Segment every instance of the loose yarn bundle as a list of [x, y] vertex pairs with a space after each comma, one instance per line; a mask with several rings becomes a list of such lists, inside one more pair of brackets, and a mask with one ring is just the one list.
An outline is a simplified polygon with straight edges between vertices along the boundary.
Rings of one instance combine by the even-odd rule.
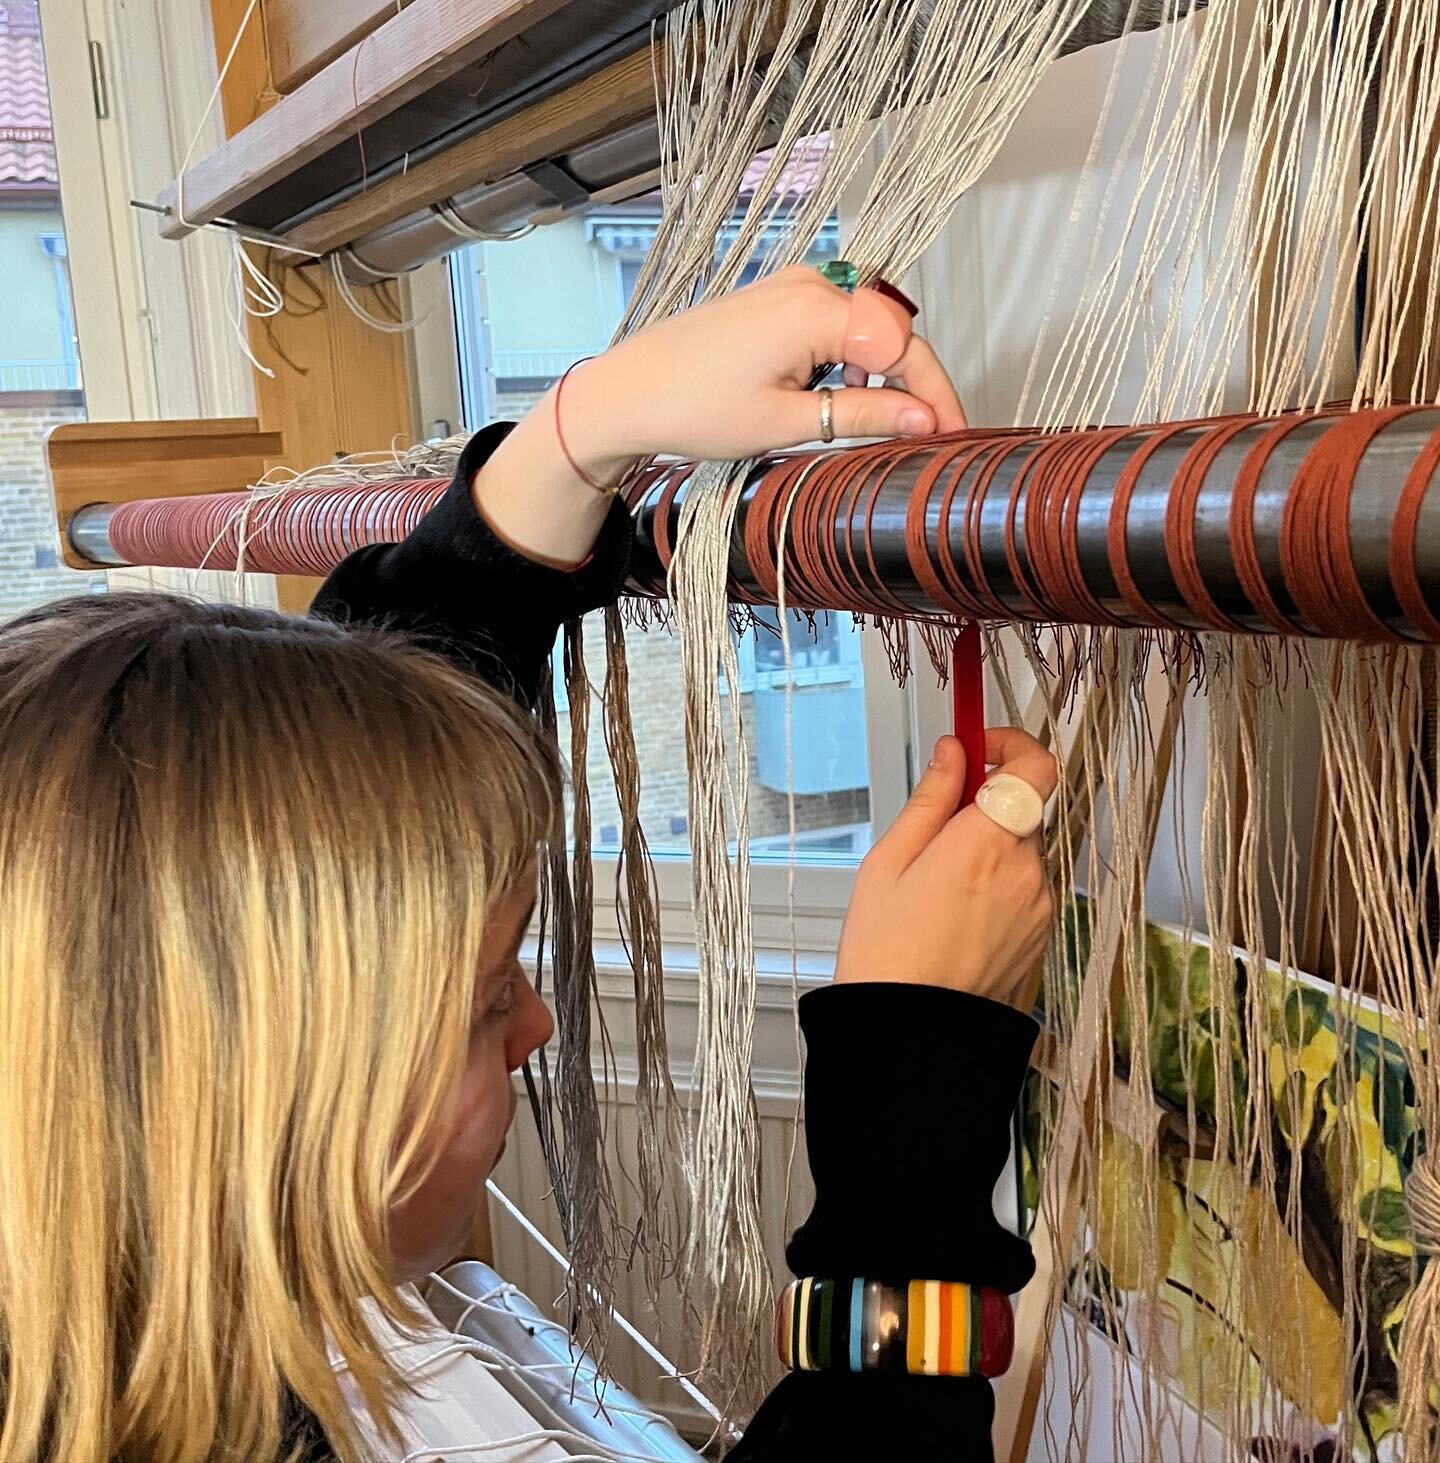
[[[1155, 985], [1145, 965], [1146, 870], [1171, 770], [1203, 762], [1199, 849], [1185, 857], [1190, 906], [1213, 954], [1185, 990], [1187, 1028], [1208, 1027], [1205, 1047], [1184, 1050], [1190, 1096], [1176, 1120], [1207, 1158], [1176, 1171], [1156, 1132], [1134, 1146], [1140, 1245], [1155, 1263], [1133, 1267], [1153, 1302], [1100, 1328], [1138, 1374], [1139, 1456], [1156, 1456], [1174, 1427], [1160, 1242], [1172, 1220], [1194, 1234], [1202, 1209], [1239, 1216], [1207, 1282], [1224, 1313], [1294, 1315], [1309, 1272], [1256, 1267], [1259, 1250], [1287, 1235], [1303, 1255], [1307, 1178], [1296, 1091], [1310, 1054], [1271, 1019], [1302, 986], [1299, 943], [1305, 895], [1339, 929], [1326, 972], [1335, 1035], [1324, 1145], [1339, 1206], [1332, 1357], [1222, 1331], [1207, 1353], [1202, 1409], [1236, 1449], [1312, 1450], [1319, 1374], [1337, 1374], [1331, 1436], [1361, 1455], [1402, 1442], [1406, 1458], [1438, 1457], [1435, 1384], [1440, 1285], [1433, 1265], [1434, 1158], [1424, 1137], [1440, 1125], [1440, 1074], [1427, 1038], [1437, 1012], [1435, 653], [1376, 622], [1353, 645], [1357, 617], [1377, 618], [1346, 557], [1345, 503], [1375, 418], [1337, 423], [1337, 469], [1310, 497], [1315, 514], [1289, 523], [1306, 642], [1279, 644], [1231, 634], [1180, 531], [1174, 558], [1194, 617], [1142, 631], [1099, 626], [1012, 638], [997, 662], [1018, 711], [1025, 691], [1067, 770], [1054, 820], [1053, 868], [1072, 934], [1057, 942], [1044, 983], [1059, 1065], [1041, 1105], [1041, 1234], [1072, 1294], [1116, 1310], [1093, 1278], [1115, 1142], [1104, 1093], [1151, 1091]], [[1140, 94], [1121, 106], [1118, 62], [1073, 212], [1091, 222], [1023, 262], [1054, 301], [1077, 276], [1084, 284], [1058, 349], [1033, 355], [1015, 421], [1040, 430], [1257, 413], [1285, 432], [1282, 413], [1340, 402], [1378, 408], [1436, 401], [1434, 238], [1440, 159], [1439, 14], [1424, 0], [1215, 0], [1207, 7], [1130, 5], [1118, 31], [1157, 25]], [[1097, 16], [1074, 0], [785, 4], [696, 2], [670, 22], [661, 85], [665, 215], [624, 329], [732, 287], [772, 223], [783, 223], [765, 267], [797, 260], [865, 165], [874, 164], [843, 249], [864, 271], [902, 278], [985, 170], [1044, 74]], [[756, 969], [748, 906], [746, 750], [728, 616], [727, 558], [745, 465], [709, 464], [687, 477], [665, 585], [685, 654], [694, 892], [702, 1008], [692, 1113], [681, 1153], [692, 1202], [681, 1273], [705, 1317], [710, 1366], [731, 1379], [755, 1364], [772, 1284], [760, 1241], [757, 1120], [749, 1080]], [[1407, 1226], [1382, 1228], [1366, 1192], [1382, 1192], [1356, 1103], [1359, 1035], [1380, 1009], [1386, 1053], [1401, 1062]], [[1099, 619], [1066, 566], [1064, 458], [1088, 449], [1021, 438], [968, 452], [1052, 454], [1029, 593], [1045, 617]], [[1313, 861], [1285, 767], [1300, 689], [1317, 709], [1323, 813]], [[793, 151], [822, 132], [830, 138], [814, 191], [787, 207], [763, 184], [727, 230], [744, 166], [771, 144], [773, 183]], [[791, 591], [824, 568], [805, 598], [883, 600], [884, 585], [858, 562], [788, 566]], [[1088, 1352], [1079, 1346], [1066, 1424], [1051, 1445], [1080, 1457]], [[1371, 1316], [1376, 1257], [1410, 1268], [1391, 1315]], [[948, 583], [954, 613], [997, 621], [1014, 611], [957, 579]], [[655, 928], [642, 888], [626, 905], [632, 930]], [[1209, 444], [1215, 456], [1250, 426], [1240, 415]], [[626, 862], [642, 861], [638, 823], [626, 821]], [[1295, 612], [1271, 601], [1264, 608], [1278, 630]], [[624, 723], [612, 715], [606, 740], [624, 749]], [[1247, 1080], [1218, 1080], [1225, 1052]], [[1236, 567], [1260, 583], [1242, 538]], [[1099, 161], [1118, 151], [1130, 165], [1122, 177]], [[1392, 1375], [1394, 1405], [1371, 1406]], [[1235, 949], [1252, 978], [1237, 992]], [[1136, 1448], [1116, 1427], [1117, 1457]], [[1183, 530], [1187, 497], [1170, 497]]]

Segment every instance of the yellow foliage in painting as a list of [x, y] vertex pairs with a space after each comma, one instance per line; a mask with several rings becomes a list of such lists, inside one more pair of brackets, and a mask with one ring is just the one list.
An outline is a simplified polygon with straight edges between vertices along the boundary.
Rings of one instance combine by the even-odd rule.
[[1152, 1160], [1146, 1173], [1146, 1156], [1138, 1144], [1120, 1131], [1108, 1125], [1103, 1129], [1098, 1176], [1098, 1214], [1094, 1225], [1096, 1252], [1119, 1291], [1150, 1290], [1159, 1284], [1169, 1269], [1176, 1219], [1168, 1192], [1169, 1186], [1161, 1177], [1157, 1164]]
[[1337, 1038], [1332, 1028], [1320, 1027], [1302, 1047], [1288, 1049], [1279, 1041], [1272, 1045], [1270, 1053], [1270, 1084], [1276, 1119], [1283, 1133], [1292, 1141], [1303, 1141], [1311, 1128], [1316, 1098], [1333, 1074], [1339, 1052]]
[[1285, 1397], [1322, 1425], [1333, 1425], [1340, 1412], [1342, 1392], [1342, 1321], [1310, 1274], [1295, 1243], [1269, 1199], [1254, 1189], [1247, 1191], [1237, 1234], [1244, 1336], [1270, 1376], [1277, 1381]]

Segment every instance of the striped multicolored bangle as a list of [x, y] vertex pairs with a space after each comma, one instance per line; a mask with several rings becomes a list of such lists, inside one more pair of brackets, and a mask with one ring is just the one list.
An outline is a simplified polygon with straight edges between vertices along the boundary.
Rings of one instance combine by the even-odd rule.
[[811, 1278], [791, 1282], [777, 1301], [776, 1337], [781, 1362], [791, 1370], [908, 1373], [914, 1375], [999, 1377], [1009, 1367], [1013, 1349], [1013, 1315], [1009, 1296], [1000, 1291], [953, 1282], [915, 1280], [899, 1286], [866, 1279]]

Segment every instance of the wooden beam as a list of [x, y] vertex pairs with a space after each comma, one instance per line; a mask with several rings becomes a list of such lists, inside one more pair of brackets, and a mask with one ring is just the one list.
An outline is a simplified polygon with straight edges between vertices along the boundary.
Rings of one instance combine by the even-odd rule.
[[94, 565], [76, 554], [69, 544], [68, 523], [76, 511], [88, 505], [212, 492], [240, 491], [264, 475], [268, 461], [284, 457], [285, 441], [279, 432], [261, 430], [258, 422], [254, 418], [126, 422], [79, 422], [60, 425], [50, 432], [45, 449], [65, 560], [72, 568], [93, 570]]
[[274, 88], [281, 94], [291, 92], [369, 34], [413, 0], [264, 0], [265, 33]]
[[531, 163], [564, 154], [580, 144], [655, 113], [656, 82], [653, 48], [649, 46], [586, 79], [475, 135], [303, 223], [286, 235], [288, 243], [323, 254], [465, 189], [504, 178]]
[[[260, 260], [266, 272], [281, 288], [286, 306], [278, 317], [248, 320], [251, 350], [266, 369], [255, 376], [257, 416], [262, 431], [276, 434], [283, 445], [264, 461], [263, 470], [281, 466], [299, 470], [326, 462], [343, 453], [383, 448], [412, 436], [416, 430], [404, 339], [369, 328], [338, 299], [333, 280], [320, 270], [295, 271], [273, 256]], [[222, 86], [223, 113], [233, 134], [273, 92], [265, 47], [251, 43], [240, 48]], [[222, 62], [231, 47], [246, 0], [210, 0], [217, 56]], [[307, 578], [276, 576], [277, 602], [283, 611], [304, 613], [320, 581]], [[376, 316], [393, 318], [399, 313], [392, 289], [359, 289], [362, 305]]]
[[[532, 163], [563, 155], [582, 143], [655, 115], [662, 74], [659, 47], [648, 46], [429, 159], [308, 220], [286, 235], [288, 243], [323, 254], [478, 184], [497, 181]], [[784, 31], [785, 9], [779, 6], [766, 20], [759, 47], [766, 55], [775, 49]], [[640, 189], [624, 182], [596, 197], [600, 202], [635, 196]], [[809, 0], [806, 31], [819, 24], [821, 0]]]
[[[194, 225], [210, 222], [282, 179], [523, 32], [561, 7], [565, 0], [416, 0], [350, 51], [343, 54], [189, 170], [184, 177], [185, 223], [178, 218], [179, 186], [172, 183], [158, 201], [172, 212], [160, 230], [168, 238], [184, 237]], [[268, 63], [262, 84], [252, 89], [257, 96], [269, 82]]]

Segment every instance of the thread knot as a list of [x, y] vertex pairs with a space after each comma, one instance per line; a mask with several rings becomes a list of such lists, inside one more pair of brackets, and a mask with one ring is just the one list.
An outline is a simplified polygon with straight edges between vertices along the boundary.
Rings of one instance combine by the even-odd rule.
[[1418, 1254], [1431, 1257], [1440, 1255], [1440, 1162], [1435, 1155], [1427, 1153], [1417, 1161], [1405, 1184], [1405, 1195], [1414, 1244]]

